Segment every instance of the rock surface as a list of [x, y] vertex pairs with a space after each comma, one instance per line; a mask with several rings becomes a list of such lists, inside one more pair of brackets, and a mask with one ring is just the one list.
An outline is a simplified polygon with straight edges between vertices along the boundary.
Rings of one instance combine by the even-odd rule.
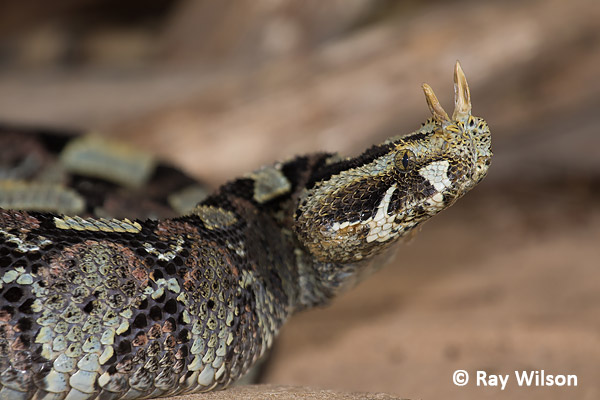
[[295, 400], [299, 399], [318, 400], [400, 400], [400, 398], [388, 394], [380, 393], [361, 393], [357, 392], [353, 393], [328, 390], [316, 389], [305, 387], [299, 387], [275, 385], [253, 385], [249, 386], [244, 386], [234, 387], [224, 391], [193, 395], [186, 395], [168, 398], [164, 400], [252, 400], [256, 399], [273, 400]]

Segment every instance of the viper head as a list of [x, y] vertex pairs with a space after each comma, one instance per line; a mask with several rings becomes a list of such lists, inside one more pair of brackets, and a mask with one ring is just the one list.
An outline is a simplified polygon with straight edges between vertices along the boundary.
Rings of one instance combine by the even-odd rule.
[[443, 109], [430, 86], [423, 84], [427, 103], [433, 115], [417, 130], [407, 135], [392, 137], [381, 144], [371, 148], [359, 156], [331, 164], [318, 173], [314, 183], [301, 197], [296, 216], [296, 231], [301, 242], [317, 260], [324, 262], [346, 263], [362, 260], [384, 249], [397, 239], [410, 233], [420, 224], [451, 205], [483, 179], [487, 172], [492, 155], [490, 132], [487, 124], [482, 118], [471, 115], [471, 104], [469, 88], [463, 72], [458, 61], [454, 72], [455, 107], [451, 118]]

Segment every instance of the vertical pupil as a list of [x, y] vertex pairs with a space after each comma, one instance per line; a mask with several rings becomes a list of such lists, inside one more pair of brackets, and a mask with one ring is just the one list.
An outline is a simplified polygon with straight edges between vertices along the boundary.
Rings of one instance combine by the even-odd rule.
[[402, 159], [402, 164], [405, 169], [408, 168], [408, 152], [405, 152]]

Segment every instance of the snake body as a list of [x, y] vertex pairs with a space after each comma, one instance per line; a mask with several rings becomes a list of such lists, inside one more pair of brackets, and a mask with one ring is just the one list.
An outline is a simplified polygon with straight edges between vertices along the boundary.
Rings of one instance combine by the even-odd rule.
[[[59, 185], [36, 185], [7, 176], [0, 183], [0, 266], [0, 398], [8, 400], [45, 399], [49, 400], [126, 399], [153, 398], [225, 388], [241, 376], [270, 348], [282, 324], [297, 311], [324, 304], [361, 278], [399, 238], [412, 234], [419, 225], [455, 202], [485, 177], [491, 157], [489, 128], [483, 119], [471, 115], [470, 93], [459, 64], [455, 70], [455, 111], [450, 118], [442, 108], [428, 85], [423, 86], [433, 117], [411, 134], [393, 137], [352, 159], [325, 153], [312, 154], [267, 166], [225, 184], [181, 216], [163, 217], [159, 211], [152, 219], [124, 218], [109, 200], [119, 193], [116, 185], [101, 186], [111, 176], [121, 185], [136, 187], [141, 208], [154, 192], [140, 187], [154, 167], [151, 161], [124, 153], [101, 167], [83, 150], [101, 146], [60, 144], [63, 159], [77, 167], [74, 173], [82, 176], [103, 169], [105, 175], [77, 185], [89, 191], [85, 196]], [[172, 192], [194, 183], [182, 174], [163, 182]], [[110, 169], [117, 164], [132, 171], [127, 179]], [[88, 155], [76, 162], [78, 151]], [[5, 159], [17, 152], [17, 144]], [[119, 154], [119, 148], [112, 148], [110, 154]]]

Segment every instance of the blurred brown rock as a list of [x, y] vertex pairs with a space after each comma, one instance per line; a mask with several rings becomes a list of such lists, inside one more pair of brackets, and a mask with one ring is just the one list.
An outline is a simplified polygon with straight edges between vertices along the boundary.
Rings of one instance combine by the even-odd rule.
[[324, 42], [341, 36], [371, 16], [384, 2], [380, 0], [333, 0], [325, 2], [317, 0], [309, 0], [300, 2], [288, 1], [269, 1], [231, 0], [217, 1], [203, 0], [201, 1], [185, 1], [168, 21], [168, 26], [165, 31], [163, 47], [167, 58], [180, 62], [200, 61], [204, 64], [227, 64], [241, 63], [245, 65], [260, 64], [272, 59], [294, 56], [312, 51]]

